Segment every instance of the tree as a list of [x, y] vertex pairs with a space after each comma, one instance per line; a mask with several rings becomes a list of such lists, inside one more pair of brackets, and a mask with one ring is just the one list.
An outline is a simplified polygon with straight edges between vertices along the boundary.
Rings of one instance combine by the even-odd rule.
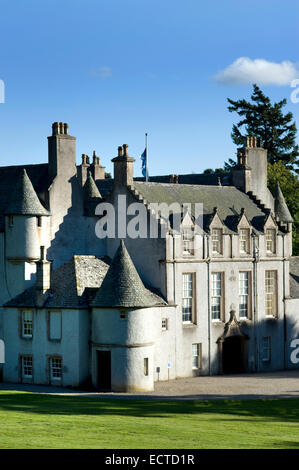
[[[244, 146], [245, 136], [256, 136], [262, 138], [263, 147], [268, 150], [268, 162], [272, 164], [276, 162], [282, 161], [286, 167], [298, 173], [298, 165], [299, 147], [296, 143], [296, 135], [297, 129], [291, 112], [284, 114], [282, 109], [287, 103], [286, 98], [280, 101], [272, 104], [270, 98], [266, 96], [258, 86], [254, 83], [250, 103], [244, 99], [236, 101], [231, 99], [227, 99], [230, 104], [227, 109], [231, 112], [235, 112], [243, 118], [237, 124], [233, 125], [231, 136], [235, 144]], [[243, 129], [246, 134], [241, 134]]]
[[277, 183], [278, 183], [281, 189], [291, 214], [294, 220], [293, 227], [293, 255], [299, 255], [299, 180], [297, 176], [280, 161], [273, 164], [268, 163], [268, 185], [269, 189], [273, 192]]

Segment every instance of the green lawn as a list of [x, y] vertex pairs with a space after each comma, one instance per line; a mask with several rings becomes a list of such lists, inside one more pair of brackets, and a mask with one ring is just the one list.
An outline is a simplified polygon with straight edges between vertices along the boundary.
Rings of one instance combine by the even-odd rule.
[[168, 401], [94, 398], [65, 396], [53, 396], [31, 393], [0, 391], [0, 448], [109, 448], [113, 449], [130, 448], [160, 449], [207, 448], [299, 448], [299, 399], [276, 399], [237, 401]]

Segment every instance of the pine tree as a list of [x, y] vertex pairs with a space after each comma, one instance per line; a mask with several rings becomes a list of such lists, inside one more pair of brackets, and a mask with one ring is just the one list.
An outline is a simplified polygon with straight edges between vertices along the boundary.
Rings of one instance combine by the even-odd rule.
[[[254, 83], [250, 103], [244, 99], [236, 101], [228, 98], [229, 105], [227, 109], [231, 112], [236, 112], [242, 118], [238, 124], [233, 125], [231, 136], [235, 144], [244, 146], [245, 136], [256, 136], [262, 138], [263, 147], [268, 150], [268, 162], [272, 164], [281, 160], [286, 167], [298, 173], [298, 165], [299, 147], [296, 143], [296, 135], [297, 129], [291, 112], [283, 114], [283, 108], [287, 102], [286, 98], [280, 101], [272, 104], [270, 98], [266, 96], [258, 86]], [[245, 129], [244, 135], [240, 130]]]

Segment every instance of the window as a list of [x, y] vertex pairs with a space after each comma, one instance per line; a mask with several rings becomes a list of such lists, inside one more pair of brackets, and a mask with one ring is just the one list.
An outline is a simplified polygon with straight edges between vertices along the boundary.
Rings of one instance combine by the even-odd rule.
[[192, 344], [192, 369], [200, 369], [201, 367], [201, 344]]
[[38, 227], [42, 227], [42, 217], [41, 216], [37, 216], [37, 225]]
[[215, 273], [212, 273], [212, 291], [211, 304], [212, 316], [212, 320], [218, 320], [220, 321], [223, 316], [223, 273], [219, 272]]
[[185, 323], [192, 323], [194, 316], [194, 296], [193, 294], [194, 290], [193, 286], [194, 282], [194, 274], [192, 273], [185, 273], [187, 274], [183, 274], [183, 285], [182, 308], [182, 321]]
[[212, 253], [215, 254], [222, 254], [222, 229], [212, 229]]
[[62, 378], [62, 360], [61, 358], [53, 357], [54, 358], [50, 358], [50, 374], [51, 380], [61, 380]]
[[193, 227], [184, 227], [182, 230], [182, 247], [183, 255], [193, 255], [194, 253], [194, 232]]
[[26, 379], [27, 378], [32, 378], [33, 376], [33, 365], [32, 356], [28, 356], [22, 356], [21, 361], [22, 359], [22, 378]]
[[32, 338], [33, 334], [33, 316], [32, 311], [23, 311], [22, 314], [22, 337], [25, 338]]
[[8, 225], [9, 227], [13, 227], [14, 223], [14, 219], [13, 215], [9, 215], [8, 218]]
[[267, 336], [262, 338], [262, 361], [265, 362], [270, 362], [271, 358], [271, 337], [269, 336]]
[[239, 318], [249, 318], [250, 314], [249, 315], [250, 305], [250, 272], [240, 272], [239, 275]]
[[149, 362], [148, 358], [144, 358], [144, 375], [147, 376], [149, 375]]
[[52, 340], [61, 340], [62, 321], [61, 312], [57, 311], [52, 311], [50, 312], [49, 313], [49, 324], [50, 322], [49, 329], [49, 339]]
[[266, 316], [270, 316], [272, 317], [277, 315], [277, 272], [275, 271], [265, 271], [265, 312]]
[[250, 233], [249, 229], [240, 229], [239, 233], [240, 253], [243, 254], [249, 254], [250, 250], [250, 240], [249, 235], [250, 237]]
[[162, 330], [164, 331], [168, 330], [168, 319], [166, 318], [162, 318]]
[[276, 251], [276, 233], [275, 229], [267, 229], [266, 232], [266, 252], [272, 254], [274, 254]]

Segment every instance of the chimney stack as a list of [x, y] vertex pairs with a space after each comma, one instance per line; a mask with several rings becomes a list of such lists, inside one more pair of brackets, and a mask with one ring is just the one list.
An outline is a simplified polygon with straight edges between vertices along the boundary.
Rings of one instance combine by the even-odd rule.
[[129, 156], [128, 151], [128, 144], [124, 144], [118, 147], [118, 156], [111, 160], [114, 164], [114, 184], [120, 186], [129, 186], [133, 184], [133, 164], [135, 159]]
[[245, 192], [250, 192], [267, 207], [273, 209], [273, 198], [267, 186], [267, 150], [263, 148], [261, 138], [254, 136], [247, 136], [245, 142], [245, 147], [238, 149], [238, 163], [232, 170], [232, 179], [234, 185]]
[[99, 156], [97, 156], [95, 149], [93, 152], [93, 161], [90, 167], [90, 169], [92, 176], [95, 181], [99, 179], [105, 179], [105, 167], [101, 165]]
[[86, 181], [88, 176], [88, 172], [90, 168], [89, 160], [89, 156], [86, 154], [82, 154], [82, 162], [80, 166], [79, 165], [77, 170], [78, 172], [78, 176], [81, 186], [83, 187]]
[[46, 253], [45, 246], [41, 246], [40, 249], [40, 258], [41, 259], [36, 262], [37, 267], [36, 276], [36, 287], [37, 291], [39, 294], [43, 294], [48, 290], [50, 289], [50, 280], [51, 262], [46, 260]]
[[49, 171], [49, 175], [52, 181], [57, 176], [61, 176], [67, 180], [76, 174], [76, 138], [69, 135], [69, 127], [67, 123], [59, 122], [54, 122], [52, 125], [52, 135], [48, 139], [48, 151]]

